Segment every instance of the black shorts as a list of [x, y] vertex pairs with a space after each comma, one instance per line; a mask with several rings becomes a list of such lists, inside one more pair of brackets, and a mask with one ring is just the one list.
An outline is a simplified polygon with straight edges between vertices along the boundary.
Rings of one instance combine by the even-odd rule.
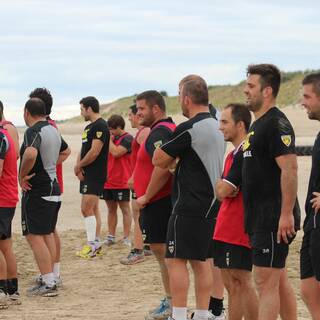
[[[286, 260], [289, 250], [289, 244], [287, 244], [282, 241], [278, 244], [277, 241], [277, 232], [260, 232], [256, 233], [250, 234], [250, 242], [252, 249], [253, 265], [260, 267], [280, 268], [284, 268]], [[294, 237], [289, 240], [290, 244], [293, 241]]]
[[130, 189], [105, 189], [104, 188], [103, 193], [101, 198], [107, 201], [118, 201], [130, 201]]
[[22, 229], [23, 235], [31, 234], [42, 235], [46, 235], [54, 232], [56, 226], [58, 215], [59, 210], [61, 205], [60, 201], [56, 202], [44, 200], [43, 198], [39, 197], [31, 197], [25, 192], [22, 197], [21, 208], [21, 217]]
[[168, 226], [166, 258], [176, 258], [190, 260], [196, 260], [205, 261], [208, 257], [208, 253], [213, 232], [213, 219], [207, 219], [203, 218], [178, 215], [172, 215], [169, 220]]
[[246, 247], [240, 245], [236, 245], [216, 240], [214, 240], [214, 264], [221, 269], [238, 269], [243, 270], [252, 271], [252, 250]]
[[14, 216], [16, 207], [10, 208], [4, 207], [0, 207], [0, 240], [3, 240], [11, 238], [11, 230], [12, 220]]
[[213, 238], [214, 233], [217, 220], [217, 219], [215, 216], [212, 221], [212, 234], [209, 245], [208, 253], [207, 258], [214, 258], [214, 244], [215, 246]]
[[139, 222], [144, 242], [149, 244], [156, 243], [166, 243], [166, 239], [168, 223], [169, 217], [171, 216], [172, 208], [171, 196], [168, 196], [149, 204], [145, 207], [140, 210]]
[[315, 277], [317, 281], [320, 281], [320, 228], [316, 228], [311, 230], [304, 234], [300, 252], [300, 275], [301, 279], [306, 279], [311, 277]]
[[84, 181], [80, 181], [80, 193], [84, 195], [95, 195], [99, 197], [103, 194], [104, 189], [104, 185], [105, 181], [94, 180], [86, 179], [86, 177]]
[[137, 196], [134, 190], [131, 190], [131, 198], [132, 200], [136, 200], [137, 198]]

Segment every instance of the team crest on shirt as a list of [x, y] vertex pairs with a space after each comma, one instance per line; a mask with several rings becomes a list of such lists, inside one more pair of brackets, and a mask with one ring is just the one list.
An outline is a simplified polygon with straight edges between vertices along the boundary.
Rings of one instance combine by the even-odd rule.
[[159, 141], [154, 142], [154, 146], [156, 149], [160, 147], [161, 147], [162, 143], [162, 140], [157, 140]]
[[175, 246], [174, 241], [169, 241], [168, 245], [168, 249], [171, 254], [174, 252]]
[[101, 138], [102, 134], [102, 132], [101, 131], [97, 131], [96, 133], [96, 137], [99, 138]]
[[243, 144], [243, 148], [242, 146], [243, 151], [247, 150], [249, 148], [250, 144], [250, 137], [254, 135], [254, 131], [252, 131], [248, 133], [245, 140]]
[[290, 146], [292, 141], [291, 136], [292, 135], [282, 135], [281, 138], [282, 142], [288, 147]]
[[88, 133], [90, 129], [87, 129], [83, 131], [85, 132], [82, 133], [82, 141], [83, 143], [88, 141], [87, 140]]

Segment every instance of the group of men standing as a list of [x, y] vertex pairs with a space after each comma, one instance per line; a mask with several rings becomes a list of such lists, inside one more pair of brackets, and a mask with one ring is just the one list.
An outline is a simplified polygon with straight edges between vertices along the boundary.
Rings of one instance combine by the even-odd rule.
[[[165, 100], [158, 91], [147, 90], [136, 97], [136, 106], [131, 107], [132, 117], [136, 116], [139, 131], [134, 139], [124, 131], [123, 117], [113, 116], [107, 122], [100, 116], [98, 99], [91, 97], [83, 98], [80, 102], [81, 114], [88, 123], [82, 135], [82, 148], [73, 171], [80, 181], [81, 209], [86, 226], [87, 244], [76, 254], [84, 259], [101, 255], [99, 196], [105, 200], [109, 211], [109, 234], [106, 241], [109, 245], [114, 244], [117, 206], [121, 208], [124, 218], [124, 244], [129, 244], [129, 233], [131, 224], [128, 188], [133, 189], [136, 199], [134, 203], [135, 214], [134, 249], [120, 262], [127, 264], [143, 261], [143, 242], [148, 243], [159, 265], [165, 296], [158, 307], [146, 315], [147, 320], [160, 319], [187, 320], [187, 302], [189, 283], [188, 261], [194, 273], [196, 308], [191, 317], [196, 320], [225, 319], [222, 307], [212, 311], [220, 299], [214, 298], [213, 289], [219, 279], [213, 278], [212, 257], [216, 267], [220, 269], [223, 283], [228, 293], [228, 319], [277, 319], [280, 313], [281, 319], [297, 319], [296, 299], [285, 268], [290, 245], [300, 227], [300, 210], [297, 198], [297, 161], [294, 131], [288, 119], [276, 106], [276, 99], [280, 88], [281, 74], [276, 66], [269, 64], [249, 65], [244, 92], [247, 104], [230, 103], [219, 112], [209, 107], [208, 87], [204, 79], [196, 75], [189, 75], [179, 82], [179, 100], [183, 115], [189, 119], [177, 126], [166, 114]], [[54, 296], [61, 281], [59, 273], [60, 243], [56, 225], [59, 210], [62, 181], [57, 174], [57, 166], [69, 156], [70, 151], [49, 116], [52, 104], [48, 110], [45, 97], [31, 95], [24, 108], [24, 116], [27, 126], [20, 152], [20, 168], [17, 174], [17, 136], [10, 123], [1, 118], [0, 144], [0, 300], [3, 307], [8, 294], [12, 301], [19, 300], [16, 264], [11, 244], [11, 223], [17, 201], [17, 175], [22, 191], [22, 230], [33, 251], [41, 275], [36, 279], [37, 285], [28, 290], [29, 295]], [[313, 149], [312, 166], [305, 209], [304, 235], [301, 251], [301, 293], [313, 319], [320, 319], [320, 293], [319, 216], [320, 202], [319, 135]], [[304, 77], [302, 105], [306, 108], [309, 119], [320, 120], [320, 73], [314, 73]], [[224, 165], [225, 141], [231, 142], [235, 148], [226, 157]], [[3, 197], [3, 187], [11, 197]], [[250, 111], [254, 114], [253, 124]]]

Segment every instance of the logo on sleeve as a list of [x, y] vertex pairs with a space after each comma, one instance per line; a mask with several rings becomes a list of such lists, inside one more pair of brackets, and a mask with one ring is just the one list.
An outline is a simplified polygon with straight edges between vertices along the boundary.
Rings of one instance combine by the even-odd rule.
[[102, 132], [101, 131], [97, 131], [96, 133], [96, 137], [99, 138], [101, 138], [102, 134]]
[[292, 141], [291, 136], [292, 135], [282, 135], [281, 138], [282, 142], [288, 147], [290, 146]]
[[254, 131], [252, 131], [248, 133], [242, 147], [243, 151], [245, 151], [249, 148], [250, 144], [250, 137], [254, 135]]
[[162, 143], [162, 140], [157, 140], [159, 141], [154, 142], [154, 146], [156, 149], [160, 147], [161, 147]]

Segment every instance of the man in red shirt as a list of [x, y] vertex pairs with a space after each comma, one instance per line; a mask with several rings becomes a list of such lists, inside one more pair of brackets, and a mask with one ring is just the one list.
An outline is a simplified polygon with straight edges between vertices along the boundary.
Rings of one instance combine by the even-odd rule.
[[106, 245], [111, 245], [115, 243], [115, 237], [117, 222], [117, 209], [119, 205], [123, 215], [123, 244], [130, 246], [131, 243], [129, 238], [132, 218], [130, 207], [130, 190], [128, 186], [128, 181], [132, 173], [131, 160], [131, 146], [133, 139], [132, 135], [131, 135], [124, 130], [125, 126], [125, 121], [121, 115], [112, 115], [108, 120], [108, 127], [112, 136], [109, 143], [109, 149], [108, 162], [107, 166], [108, 170], [107, 179], [104, 185], [103, 199], [105, 200], [108, 210], [108, 229], [109, 233], [106, 240]]
[[221, 270], [223, 281], [228, 293], [228, 300], [229, 304], [228, 311], [229, 315], [228, 319], [233, 320], [239, 319], [243, 317], [246, 319], [258, 319], [258, 301], [257, 296], [252, 279], [252, 254], [248, 236], [244, 230], [244, 213], [241, 186], [242, 164], [243, 155], [242, 146], [251, 122], [251, 115], [245, 105], [239, 104], [229, 104], [224, 108], [220, 118], [220, 129], [224, 136], [225, 141], [231, 142], [235, 148], [226, 157], [222, 179], [218, 180], [215, 187], [217, 197], [222, 203], [217, 218], [214, 235], [214, 262]]
[[[132, 192], [132, 199], [131, 206], [133, 215], [134, 225], [134, 233], [133, 248], [127, 256], [120, 259], [121, 264], [130, 265], [140, 262], [144, 261], [145, 254], [151, 250], [144, 249], [142, 234], [139, 224], [140, 209], [139, 208], [136, 201], [136, 195], [134, 191], [133, 182], [133, 172], [128, 181], [128, 185]], [[137, 128], [138, 130], [132, 143], [131, 162], [132, 171], [134, 171], [137, 156], [140, 146], [145, 140], [149, 134], [151, 128], [139, 125], [139, 118], [137, 114], [138, 110], [136, 104], [135, 104], [130, 107], [128, 117], [132, 128]]]
[[168, 221], [172, 211], [171, 194], [172, 180], [172, 176], [168, 169], [163, 169], [156, 167], [152, 164], [152, 158], [156, 148], [169, 141], [176, 127], [171, 118], [167, 118], [165, 102], [159, 91], [150, 90], [142, 93], [137, 96], [136, 100], [140, 121], [140, 125], [150, 127], [150, 133], [146, 140], [141, 144], [137, 155], [137, 159], [133, 177], [134, 183], [134, 189], [137, 195], [137, 202], [141, 210], [139, 221], [145, 243], [149, 243], [151, 249], [159, 263], [162, 281], [166, 295], [158, 307], [150, 312], [146, 318], [147, 320], [160, 319], [164, 319], [171, 314], [171, 296], [169, 284], [168, 273], [164, 260], [166, 249], [166, 238]]
[[17, 275], [17, 267], [15, 255], [12, 248], [11, 231], [11, 225], [14, 215], [16, 206], [18, 199], [17, 161], [15, 143], [13, 139], [10, 135], [7, 130], [0, 126], [0, 308], [7, 308], [7, 294], [12, 303], [19, 304], [18, 282]]
[[[29, 95], [30, 98], [38, 98], [42, 100], [45, 104], [46, 112], [46, 119], [53, 127], [57, 128], [56, 122], [52, 119], [50, 117], [51, 112], [53, 103], [53, 99], [50, 91], [46, 88], [35, 88]], [[61, 283], [60, 270], [60, 260], [61, 246], [59, 234], [57, 228], [55, 228], [54, 233], [54, 239], [56, 247], [56, 257], [54, 263], [53, 270], [56, 280], [58, 287]], [[63, 192], [64, 187], [63, 180], [63, 175], [62, 162], [66, 160], [69, 156], [71, 154], [71, 150], [68, 148], [65, 153], [65, 157], [61, 158], [61, 163], [57, 164], [56, 169], [58, 182], [60, 187], [61, 195]], [[40, 276], [36, 277], [36, 282], [40, 283], [42, 280]]]

